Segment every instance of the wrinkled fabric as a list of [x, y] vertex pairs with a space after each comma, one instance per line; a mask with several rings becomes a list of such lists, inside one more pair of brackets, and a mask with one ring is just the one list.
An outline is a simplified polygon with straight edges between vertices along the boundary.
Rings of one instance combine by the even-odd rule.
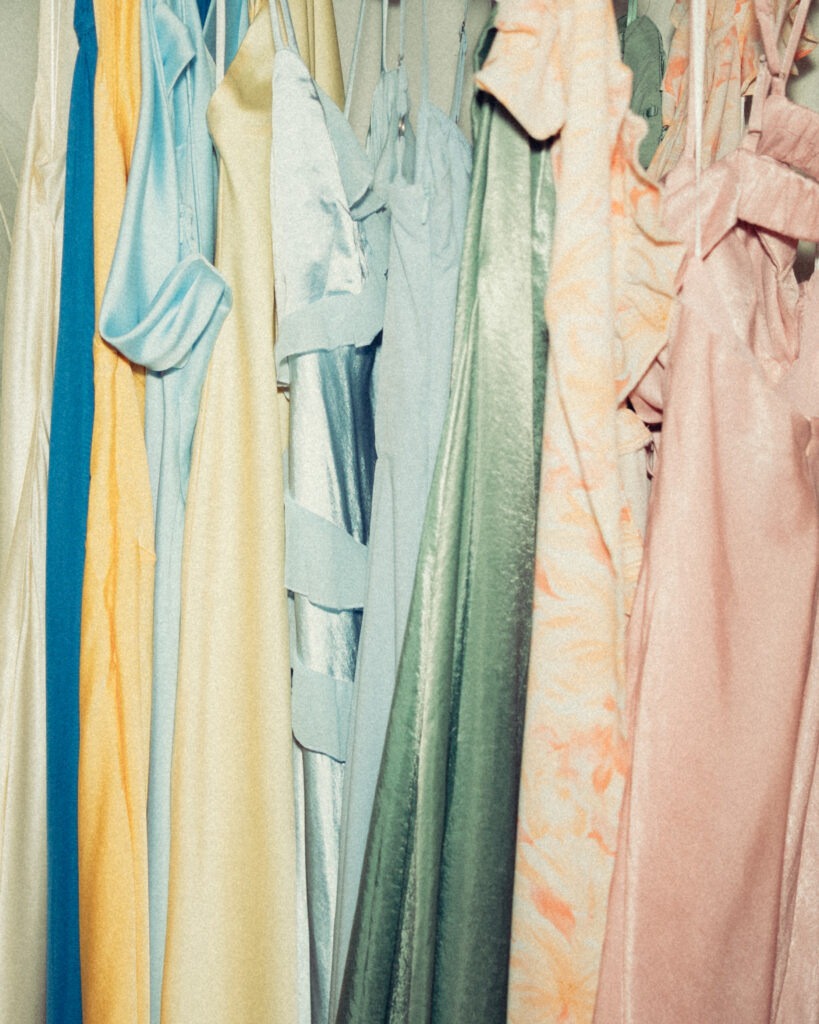
[[[162, 1024], [295, 1024], [297, 1017], [296, 865], [287, 608], [284, 581], [284, 513], [283, 458], [287, 435], [287, 399], [277, 391], [274, 351], [273, 262], [269, 200], [273, 43], [267, 3], [252, 4], [250, 28], [209, 105], [208, 123], [221, 160], [215, 264], [231, 289], [234, 304], [217, 338], [203, 389], [193, 447], [184, 534], [179, 668], [172, 763], [169, 901], [162, 1003]], [[298, 43], [323, 88], [337, 101], [343, 94], [330, 0], [291, 1]]]
[[[548, 149], [530, 139], [489, 96], [478, 94], [474, 114], [475, 156], [456, 313], [451, 396], [426, 514], [407, 628], [377, 788], [337, 1019], [340, 1024], [392, 1021], [495, 1022], [505, 1017], [519, 756], [531, 608], [537, 478], [546, 340], [542, 308], [554, 205]], [[478, 61], [486, 54], [491, 34], [478, 47]]]
[[[97, 331], [93, 343], [95, 406], [92, 439], [80, 654], [80, 740], [78, 770], [78, 835], [81, 977], [84, 1024], [149, 1024], [149, 954], [146, 814], [150, 726], [152, 625], [154, 566], [152, 505], [142, 418], [143, 383], [126, 358], [105, 343]], [[94, 97], [94, 265], [97, 314], [115, 252], [138, 117], [140, 84], [138, 0], [94, 3], [99, 52]]]
[[343, 774], [365, 585], [375, 453], [372, 395], [374, 344], [383, 322], [386, 265], [366, 243], [366, 220], [359, 224], [355, 214], [371, 185], [372, 171], [348, 121], [319, 90], [295, 49], [277, 49], [273, 77], [273, 143], [271, 157], [271, 213], [277, 305], [277, 362], [280, 382], [289, 385], [290, 433], [286, 464], [285, 528], [286, 536], [285, 584], [289, 592], [294, 752], [296, 765], [298, 830], [305, 885], [298, 895], [309, 938], [308, 961], [299, 966], [310, 974], [310, 1020], [324, 1024], [329, 1016], [333, 933], [336, 912]]
[[816, 894], [819, 884], [819, 629], [816, 622], [819, 585], [819, 412], [815, 384], [819, 355], [819, 277], [798, 286], [793, 270], [798, 238], [819, 242], [819, 189], [816, 156], [797, 173], [773, 158], [783, 121], [799, 134], [816, 132], [819, 116], [777, 97], [774, 137], [764, 125], [755, 153], [753, 132], [741, 149], [713, 165], [700, 179], [703, 260], [695, 258], [695, 184], [692, 161], [681, 162], [668, 184], [666, 221], [687, 246], [660, 395], [664, 427], [650, 506], [645, 559], [629, 633], [628, 657], [633, 758], [621, 825], [595, 1022], [733, 1020], [757, 1024], [807, 1024], [819, 1019], [816, 956], [819, 928]]
[[18, 193], [14, 235], [11, 246], [6, 313], [2, 345], [3, 374], [0, 395], [0, 795], [0, 1019], [28, 1024], [41, 1024], [46, 1015], [47, 858], [46, 677], [45, 593], [48, 459], [54, 359], [57, 342], [64, 221], [65, 171], [70, 90], [77, 45], [72, 26], [72, 3], [51, 1], [40, 4], [37, 81]]
[[[377, 457], [367, 569], [367, 590], [356, 671], [354, 699], [345, 782], [334, 953], [335, 1003], [346, 960], [373, 802], [410, 603], [426, 507], [448, 403], [457, 288], [463, 244], [472, 160], [471, 147], [455, 122], [427, 100], [420, 106], [414, 162], [405, 175], [400, 167], [385, 193], [391, 229], [388, 284], [383, 334], [378, 356], [375, 432]], [[463, 64], [456, 70], [456, 91], [460, 87]]]
[[649, 17], [642, 15], [628, 25], [626, 17], [618, 19], [618, 27], [622, 60], [631, 70], [633, 76], [630, 109], [646, 122], [646, 133], [640, 144], [639, 160], [644, 169], [648, 167], [661, 140], [663, 132], [662, 109], [662, 86], [665, 68], [665, 54], [661, 35], [657, 27]]
[[[744, 131], [743, 98], [753, 91], [758, 72], [761, 50], [759, 28], [753, 0], [709, 0], [707, 8], [705, 63], [702, 166], [706, 166], [737, 148]], [[691, 32], [690, 19], [690, 0], [677, 0], [669, 15], [675, 27], [663, 87], [663, 121], [668, 129], [650, 167], [650, 175], [660, 181], [676, 166], [684, 151], [687, 126]], [[810, 32], [804, 32], [796, 57], [806, 56], [816, 43]], [[778, 0], [777, 8], [788, 3], [787, 24], [791, 24], [798, 0]]]
[[59, 325], [51, 413], [48, 486], [46, 574], [46, 691], [48, 818], [48, 929], [47, 1018], [49, 1024], [82, 1024], [79, 930], [77, 820], [77, 780], [79, 749], [79, 669], [82, 597], [94, 404], [92, 345], [95, 327], [93, 216], [94, 161], [93, 103], [97, 48], [92, 0], [76, 0], [73, 22], [79, 45], [71, 95], [66, 172], [66, 193], [63, 252], [71, 255], [62, 262]]
[[592, 1017], [623, 787], [629, 760], [625, 724], [625, 628], [638, 576], [642, 547], [640, 509], [645, 506], [647, 429], [627, 405], [627, 398], [665, 342], [680, 246], [665, 238], [658, 219], [659, 192], [642, 173], [636, 154], [643, 127], [629, 108], [631, 75], [620, 62], [616, 24], [608, 0], [577, 0], [569, 4], [538, 0], [504, 0], [498, 15], [499, 35], [479, 78], [538, 138], [559, 133], [552, 149], [557, 195], [554, 243], [545, 307], [550, 339], [546, 386], [533, 616], [517, 837], [508, 1019], [515, 1024], [551, 1020], [588, 1024]]
[[182, 546], [190, 457], [201, 391], [213, 345], [230, 306], [230, 291], [213, 266], [217, 178], [215, 156], [206, 121], [206, 110], [215, 86], [213, 62], [206, 50], [196, 0], [142, 0], [140, 30], [142, 84], [140, 114], [119, 238], [100, 313], [100, 330], [104, 339], [133, 363], [145, 367], [145, 433], [152, 494], [156, 557], [154, 592], [150, 755], [148, 789], [148, 853], [151, 966], [151, 1021], [159, 1024], [168, 901], [171, 771], [178, 661]]

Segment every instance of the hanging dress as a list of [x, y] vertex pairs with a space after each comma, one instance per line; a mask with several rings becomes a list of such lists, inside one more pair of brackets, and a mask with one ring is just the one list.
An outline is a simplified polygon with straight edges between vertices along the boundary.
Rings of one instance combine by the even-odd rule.
[[147, 817], [151, 967], [151, 1022], [159, 1024], [168, 896], [171, 770], [179, 643], [182, 544], [190, 457], [201, 391], [213, 345], [230, 306], [230, 293], [221, 275], [213, 268], [217, 181], [216, 162], [205, 114], [215, 86], [213, 62], [205, 47], [200, 15], [195, 0], [142, 0], [140, 45], [142, 81], [140, 115], [119, 237], [100, 312], [100, 331], [105, 341], [136, 365], [146, 367], [145, 433], [153, 502], [156, 555], [153, 626], [153, 668]]
[[[798, 238], [819, 242], [819, 115], [785, 99], [784, 89], [796, 47], [780, 60], [770, 2], [756, 1], [774, 90], [763, 67], [742, 147], [703, 172], [698, 193], [690, 146], [668, 184], [666, 215], [670, 226], [687, 244], [662, 387], [663, 428], [650, 507], [645, 559], [629, 633], [630, 716], [633, 758], [621, 824], [595, 1023], [638, 1021], [741, 1021], [745, 1024], [813, 1024], [819, 1017], [816, 964], [819, 923], [819, 620], [816, 613], [819, 588], [819, 276], [798, 285], [793, 270]], [[695, 250], [697, 208], [701, 219], [702, 259]]]
[[[93, 343], [95, 399], [82, 608], [79, 699], [78, 830], [81, 980], [84, 1024], [149, 1024], [149, 955], [146, 809], [150, 726], [152, 621], [154, 564], [151, 494], [143, 430], [144, 382], [125, 358], [105, 343], [97, 331]], [[95, 3], [98, 55], [94, 100], [94, 239], [95, 295], [99, 309], [116, 246], [138, 117], [140, 86], [138, 0], [101, 0]]]
[[626, 401], [665, 341], [681, 247], [663, 234], [659, 220], [659, 191], [645, 176], [636, 157], [643, 126], [629, 109], [631, 76], [621, 62], [616, 25], [609, 0], [504, 0], [498, 14], [499, 34], [479, 78], [538, 139], [557, 135], [552, 148], [557, 196], [554, 241], [545, 306], [549, 343], [537, 533], [534, 603], [518, 815], [508, 1019], [513, 1024], [550, 1020], [587, 1024], [592, 1016], [628, 753], [625, 723], [625, 629], [640, 566], [642, 515], [647, 495], [646, 448], [650, 434]]
[[[169, 901], [162, 1001], [162, 1024], [297, 1024], [296, 871], [287, 608], [284, 580], [284, 514], [283, 457], [287, 434], [287, 398], [277, 393], [274, 353], [273, 263], [269, 198], [273, 41], [267, 3], [253, 4], [249, 30], [210, 103], [207, 119], [220, 159], [216, 265], [231, 289], [234, 304], [215, 343], [201, 398], [188, 487], [183, 554], [180, 649], [172, 765]], [[311, 55], [319, 84], [338, 102], [343, 95], [331, 0], [300, 0], [291, 4], [300, 51]]]
[[73, 5], [67, 0], [45, 0], [39, 6], [38, 75], [19, 188], [10, 260], [6, 313], [2, 345], [3, 374], [0, 395], [0, 795], [0, 1021], [40, 1024], [45, 1018], [46, 988], [47, 845], [46, 798], [46, 661], [45, 616], [46, 504], [53, 373], [58, 327], [69, 98], [77, 47], [72, 25]]
[[390, 255], [384, 329], [378, 356], [375, 433], [377, 455], [367, 570], [367, 589], [358, 655], [342, 814], [342, 844], [334, 948], [334, 999], [336, 1003], [349, 943], [373, 801], [411, 597], [425, 511], [448, 403], [457, 287], [463, 243], [472, 161], [471, 147], [458, 126], [467, 43], [464, 12], [452, 104], [449, 116], [428, 101], [428, 28], [424, 9], [422, 88], [414, 162], [407, 176], [400, 170], [386, 192], [390, 223]]
[[630, 108], [646, 122], [646, 133], [640, 144], [639, 153], [640, 164], [647, 169], [663, 136], [662, 103], [662, 86], [666, 62], [662, 38], [659, 29], [648, 16], [636, 14], [637, 0], [629, 0], [627, 15], [617, 20], [622, 60], [631, 70], [633, 75]]
[[[304, 866], [303, 918], [307, 925], [307, 962], [299, 961], [310, 976], [310, 1019], [318, 1024], [328, 1020], [339, 857], [342, 791], [357, 650], [366, 585], [367, 548], [375, 457], [372, 381], [376, 339], [383, 325], [386, 267], [383, 251], [373, 251], [367, 240], [368, 216], [381, 206], [370, 194], [373, 175], [369, 161], [344, 114], [316, 86], [292, 42], [285, 46], [275, 11], [271, 8], [276, 53], [273, 81], [273, 144], [271, 158], [271, 206], [278, 322], [276, 353], [279, 378], [290, 398], [290, 434], [286, 465], [286, 548], [285, 583], [289, 592], [293, 678], [292, 707], [299, 856]], [[281, 0], [286, 25], [289, 20], [287, 0]]]
[[[505, 1017], [519, 755], [531, 605], [539, 447], [546, 343], [542, 301], [548, 266], [554, 198], [548, 148], [533, 142], [490, 96], [478, 93], [473, 111], [475, 158], [456, 311], [451, 396], [426, 513], [407, 628], [385, 743], [337, 1018], [339, 1024], [416, 1021], [462, 1024], [502, 1022]], [[477, 46], [478, 65], [492, 43], [491, 27]]]
[[79, 749], [79, 671], [82, 597], [94, 404], [92, 347], [95, 325], [93, 195], [94, 183], [93, 101], [97, 43], [92, 0], [75, 0], [74, 24], [79, 46], [72, 87], [68, 135], [64, 240], [63, 251], [70, 256], [62, 262], [59, 326], [51, 412], [47, 520], [46, 583], [46, 679], [48, 854], [48, 966], [46, 992], [48, 1024], [82, 1024], [79, 930], [77, 820], [77, 780]]

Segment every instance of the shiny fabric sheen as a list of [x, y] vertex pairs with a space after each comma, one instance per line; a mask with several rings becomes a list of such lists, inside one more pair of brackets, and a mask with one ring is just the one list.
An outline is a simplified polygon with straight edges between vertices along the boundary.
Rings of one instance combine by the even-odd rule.
[[449, 398], [456, 297], [471, 176], [471, 147], [454, 121], [427, 101], [421, 104], [415, 166], [397, 176], [386, 192], [391, 229], [391, 251], [383, 336], [379, 351], [375, 425], [377, 457], [367, 572], [367, 593], [356, 672], [354, 706], [345, 782], [338, 902], [333, 949], [335, 1001], [346, 961], [375, 791], [411, 598], [425, 512]]
[[73, 6], [69, 0], [44, 0], [39, 5], [38, 75], [18, 193], [9, 269], [6, 315], [0, 355], [3, 369], [0, 397], [0, 1021], [41, 1024], [46, 1016], [47, 896], [46, 638], [45, 633], [46, 507], [53, 369], [57, 341], [64, 220], [65, 167], [71, 79], [77, 48], [71, 21]]
[[[475, 158], [456, 315], [451, 398], [425, 519], [417, 573], [375, 801], [337, 1020], [339, 1024], [416, 1021], [462, 1024], [505, 1021], [518, 773], [532, 596], [540, 402], [546, 342], [533, 294], [544, 289], [554, 201], [548, 150], [530, 139], [489, 96], [478, 94], [474, 115]], [[488, 50], [491, 34], [478, 47], [479, 60]]]
[[[345, 118], [334, 116], [297, 53], [287, 48], [276, 53], [273, 78], [273, 143], [271, 157], [271, 208], [278, 321], [277, 358], [280, 382], [290, 384], [290, 439], [287, 457], [286, 546], [285, 583], [290, 593], [292, 708], [296, 776], [304, 788], [295, 794], [306, 891], [299, 894], [309, 937], [310, 1019], [317, 1024], [328, 1021], [339, 853], [342, 782], [364, 591], [375, 453], [371, 379], [375, 354], [373, 343], [383, 320], [385, 267], [366, 243], [366, 223], [358, 224], [351, 210], [372, 184], [366, 158]], [[342, 171], [341, 160], [351, 156], [353, 165]]]
[[[688, 247], [662, 388], [663, 431], [651, 501], [646, 556], [629, 633], [630, 713], [633, 759], [621, 824], [595, 1024], [635, 1022], [743, 1021], [747, 1024], [811, 1024], [819, 1018], [816, 953], [819, 937], [819, 781], [816, 774], [819, 749], [819, 406], [815, 386], [819, 352], [819, 276], [798, 285], [793, 270], [798, 237], [819, 242], [819, 183], [770, 158], [764, 128], [757, 153], [751, 140], [707, 170], [701, 178], [703, 261], [694, 257], [696, 184], [692, 160], [682, 161], [668, 181], [667, 222]], [[819, 115], [779, 99], [780, 120], [808, 134], [817, 130]]]
[[46, 638], [48, 818], [48, 937], [47, 1024], [82, 1024], [79, 936], [77, 821], [77, 780], [79, 749], [79, 668], [82, 596], [94, 403], [92, 346], [95, 324], [93, 229], [93, 103], [97, 48], [92, 0], [77, 0], [73, 18], [79, 46], [71, 95], [67, 152], [64, 251], [69, 255], [62, 264], [59, 332], [55, 364], [50, 436], [46, 581]]
[[153, 634], [153, 667], [148, 804], [148, 853], [151, 949], [151, 1021], [159, 1024], [165, 944], [170, 846], [171, 768], [178, 664], [182, 546], [190, 457], [201, 391], [213, 345], [230, 306], [230, 291], [213, 265], [216, 210], [216, 160], [206, 121], [206, 110], [215, 86], [214, 66], [205, 46], [198, 10], [193, 0], [142, 0], [140, 37], [142, 80], [140, 117], [119, 238], [100, 313], [100, 330], [105, 340], [135, 364], [146, 367], [145, 430], [154, 515], [156, 555]]
[[[149, 753], [154, 562], [151, 494], [141, 412], [145, 385], [126, 358], [105, 343], [97, 331], [93, 343], [95, 407], [92, 440], [80, 655], [80, 742], [78, 776], [78, 831], [81, 975], [84, 1024], [149, 1024], [149, 949], [146, 809]], [[94, 5], [98, 42], [98, 57], [94, 99], [94, 248], [95, 294], [99, 310], [116, 246], [137, 125], [140, 93], [139, 0], [97, 0]]]

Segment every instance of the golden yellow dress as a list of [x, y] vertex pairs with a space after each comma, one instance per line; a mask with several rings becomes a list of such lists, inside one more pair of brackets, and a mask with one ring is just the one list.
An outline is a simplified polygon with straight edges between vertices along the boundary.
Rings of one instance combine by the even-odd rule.
[[[83, 1020], [87, 1024], [147, 1024], [149, 1017], [149, 959], [146, 807], [150, 726], [152, 625], [154, 560], [152, 505], [141, 410], [142, 377], [96, 334], [93, 345], [95, 400], [81, 639], [80, 682], [80, 748], [78, 790], [79, 895]], [[98, 58], [95, 86], [95, 133], [94, 236], [97, 315], [117, 240], [137, 122], [140, 91], [139, 0], [95, 0]]]
[[[216, 342], [201, 400], [189, 482], [183, 560], [181, 637], [172, 776], [169, 904], [162, 1000], [162, 1024], [289, 1024], [297, 1020], [296, 845], [291, 743], [289, 633], [284, 576], [283, 456], [288, 432], [287, 399], [277, 391], [274, 352], [273, 262], [269, 200], [273, 43], [269, 11], [265, 1], [250, 4], [253, 23], [209, 106], [209, 125], [221, 159], [216, 264], [233, 292], [233, 307]], [[338, 102], [343, 94], [331, 0], [290, 0], [300, 50], [322, 87]]]

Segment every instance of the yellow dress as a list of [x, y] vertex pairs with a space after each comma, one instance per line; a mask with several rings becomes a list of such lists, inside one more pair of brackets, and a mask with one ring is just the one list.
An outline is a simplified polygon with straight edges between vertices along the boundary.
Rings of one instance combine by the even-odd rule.
[[589, 1024], [593, 1013], [624, 782], [629, 762], [625, 716], [625, 631], [641, 560], [648, 432], [626, 401], [665, 342], [681, 248], [661, 232], [659, 216], [660, 193], [640, 168], [636, 151], [644, 130], [629, 109], [632, 75], [621, 63], [615, 21], [610, 0], [503, 0], [496, 21], [500, 33], [478, 77], [536, 139], [557, 136], [552, 149], [557, 198], [552, 258], [545, 302], [549, 337], [533, 619], [519, 805], [508, 1000], [509, 1024]]
[[47, 848], [46, 824], [45, 607], [46, 506], [52, 385], [58, 326], [68, 112], [77, 43], [72, 24], [73, 4], [70, 0], [43, 0], [39, 7], [38, 75], [18, 193], [14, 235], [10, 258], [5, 326], [0, 354], [3, 370], [0, 397], [0, 1021], [18, 1024], [38, 1024], [45, 1019]]
[[[277, 391], [274, 352], [273, 262], [269, 200], [273, 42], [267, 2], [251, 4], [253, 22], [209, 107], [209, 125], [221, 159], [216, 264], [233, 292], [233, 307], [216, 342], [202, 396], [194, 444], [187, 503], [183, 563], [181, 633], [172, 776], [169, 905], [162, 1001], [162, 1024], [295, 1024], [297, 1019], [296, 848], [290, 713], [289, 627], [284, 582], [283, 456], [288, 432], [287, 399]], [[331, 0], [290, 0], [300, 50], [324, 89], [337, 101], [343, 96]]]
[[[149, 957], [146, 807], [150, 722], [153, 585], [154, 566], [152, 505], [140, 401], [144, 379], [96, 334], [93, 344], [95, 401], [81, 633], [78, 816], [80, 927], [83, 1017], [85, 1024], [147, 1024], [149, 1017]], [[139, 0], [98, 0], [94, 3], [98, 41], [98, 60], [94, 95], [95, 151], [94, 214], [95, 284], [97, 315], [116, 244], [138, 115], [140, 89]]]

